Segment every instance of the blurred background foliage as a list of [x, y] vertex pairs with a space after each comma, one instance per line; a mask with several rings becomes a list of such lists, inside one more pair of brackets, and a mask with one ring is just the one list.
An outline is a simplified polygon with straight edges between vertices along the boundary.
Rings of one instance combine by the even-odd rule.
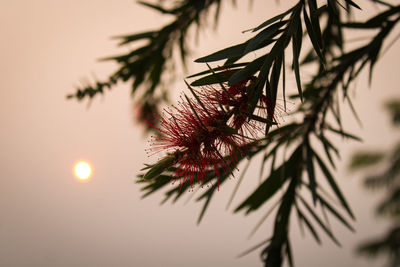
[[[376, 212], [377, 216], [385, 218], [391, 222], [391, 226], [383, 235], [364, 242], [358, 248], [358, 253], [372, 257], [375, 257], [380, 254], [385, 255], [388, 259], [388, 266], [394, 267], [400, 265], [400, 141], [393, 145], [393, 149], [388, 151], [372, 150], [361, 151], [354, 154], [351, 162], [349, 168], [354, 171], [373, 173], [365, 177], [364, 184], [367, 188], [374, 191], [379, 190], [384, 192], [384, 196], [376, 208]], [[400, 121], [400, 99], [388, 101], [385, 106], [392, 119], [392, 123], [396, 131], [399, 131]]]
[[[266, 266], [282, 266], [285, 259], [290, 266], [294, 265], [290, 240], [289, 222], [296, 216], [298, 221], [319, 244], [321, 232], [325, 234], [336, 244], [340, 245], [329, 224], [328, 217], [333, 217], [350, 230], [354, 230], [351, 224], [354, 216], [334, 177], [335, 161], [341, 157], [338, 145], [332, 141], [335, 135], [361, 142], [361, 139], [342, 128], [341, 105], [348, 104], [358, 120], [349, 92], [352, 84], [364, 69], [368, 69], [371, 81], [375, 64], [379, 61], [382, 51], [395, 43], [400, 36], [393, 36], [393, 31], [400, 20], [400, 6], [377, 0], [364, 1], [362, 4], [373, 4], [379, 7], [366, 21], [352, 20], [352, 12], [363, 9], [360, 2], [348, 0], [340, 1], [299, 0], [289, 9], [271, 18], [265, 18], [264, 22], [245, 32], [250, 37], [247, 41], [235, 44], [200, 58], [195, 62], [206, 63], [203, 71], [187, 77], [192, 87], [212, 86], [221, 89], [232, 86], [246, 79], [253, 79], [251, 87], [247, 90], [249, 107], [248, 118], [263, 124], [265, 134], [257, 140], [243, 145], [242, 149], [246, 154], [227, 155], [223, 160], [232, 166], [230, 173], [210, 169], [207, 173], [208, 180], [194, 190], [189, 183], [170, 186], [176, 167], [166, 163], [165, 158], [154, 164], [146, 164], [138, 180], [146, 196], [165, 188], [165, 200], [176, 201], [189, 192], [192, 196], [199, 192], [199, 196], [195, 199], [204, 203], [199, 219], [201, 221], [214, 194], [233, 173], [236, 165], [245, 161], [249, 162], [257, 156], [261, 158], [259, 186], [235, 208], [233, 212], [264, 212], [265, 216], [256, 229], [270, 214], [274, 214], [273, 233], [266, 240], [248, 251], [262, 247], [261, 258]], [[167, 102], [170, 89], [167, 81], [174, 77], [174, 67], [177, 54], [184, 65], [190, 49], [188, 43], [189, 29], [208, 26], [206, 22], [212, 16], [213, 24], [217, 24], [223, 1], [234, 5], [236, 1], [204, 0], [187, 0], [173, 1], [162, 0], [151, 3], [137, 2], [171, 18], [171, 22], [156, 30], [119, 36], [121, 46], [134, 45], [134, 49], [125, 54], [105, 58], [117, 62], [119, 68], [106, 79], [77, 88], [76, 92], [68, 96], [77, 100], [90, 99], [121, 82], [129, 82], [139, 110], [138, 120], [146, 124], [157, 125], [160, 115], [160, 107]], [[274, 112], [269, 112], [261, 117], [256, 114], [256, 109], [262, 95], [268, 97], [272, 110], [277, 109], [277, 99], [282, 98], [282, 109], [285, 113], [288, 99], [297, 103], [296, 108], [290, 112], [288, 121], [278, 127], [270, 122], [274, 120]], [[387, 158], [384, 154], [368, 153], [356, 156], [352, 164], [354, 168], [367, 164], [372, 164]], [[367, 179], [371, 185], [394, 183], [397, 162], [382, 175]], [[363, 31], [369, 35], [359, 46], [348, 46], [344, 36], [354, 31]], [[399, 123], [399, 103], [387, 104], [393, 115], [394, 122]], [[288, 74], [293, 75], [297, 89], [293, 91], [286, 88], [286, 78]], [[386, 244], [372, 243], [363, 247], [360, 251], [377, 251]], [[384, 214], [395, 207], [389, 201], [380, 208]], [[237, 183], [238, 188], [245, 176], [245, 167]], [[257, 58], [253, 59], [248, 54], [254, 51], [258, 52]], [[390, 159], [400, 158], [398, 149]], [[266, 208], [265, 203], [275, 201], [274, 206]], [[399, 191], [392, 196], [398, 202]], [[302, 71], [307, 68], [307, 79]], [[231, 201], [235, 195], [237, 187], [232, 194]], [[394, 237], [394, 232], [387, 236]]]

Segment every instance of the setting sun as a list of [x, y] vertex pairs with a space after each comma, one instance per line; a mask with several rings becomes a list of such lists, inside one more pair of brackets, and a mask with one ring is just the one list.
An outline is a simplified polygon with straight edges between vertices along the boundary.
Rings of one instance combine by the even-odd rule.
[[85, 161], [80, 161], [76, 163], [74, 169], [75, 176], [80, 180], [86, 180], [90, 177], [92, 173], [92, 169], [89, 163]]

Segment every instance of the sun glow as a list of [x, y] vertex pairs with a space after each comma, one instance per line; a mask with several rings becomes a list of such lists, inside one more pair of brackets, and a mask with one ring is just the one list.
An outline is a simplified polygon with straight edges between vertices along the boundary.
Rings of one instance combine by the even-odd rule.
[[92, 173], [92, 169], [90, 164], [88, 162], [84, 161], [80, 161], [75, 164], [74, 171], [75, 176], [80, 180], [86, 180], [90, 178]]

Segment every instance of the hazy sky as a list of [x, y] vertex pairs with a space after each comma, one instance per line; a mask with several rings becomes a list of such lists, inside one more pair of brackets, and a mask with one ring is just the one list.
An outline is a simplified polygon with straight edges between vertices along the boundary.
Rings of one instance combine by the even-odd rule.
[[[202, 223], [195, 224], [202, 205], [194, 202], [158, 205], [164, 196], [160, 194], [141, 200], [140, 186], [134, 183], [136, 175], [145, 162], [150, 163], [157, 158], [147, 158], [144, 150], [147, 146], [142, 129], [132, 122], [132, 104], [128, 85], [122, 85], [101, 97], [95, 98], [91, 105], [64, 99], [81, 80], [105, 77], [117, 67], [112, 63], [99, 63], [95, 59], [124, 52], [126, 48], [117, 48], [111, 36], [157, 28], [165, 22], [156, 13], [138, 5], [133, 0], [99, 1], [22, 0], [18, 1], [2, 1], [2, 15], [0, 19], [0, 87], [0, 149], [0, 266], [253, 266], [261, 266], [258, 251], [237, 260], [236, 255], [270, 236], [272, 220], [268, 220], [252, 239], [247, 239], [248, 234], [262, 216], [263, 212], [247, 217], [227, 211], [225, 207], [237, 180], [232, 179], [216, 195]], [[382, 101], [396, 95], [398, 91], [398, 61], [400, 57], [400, 48], [397, 43], [378, 63], [370, 90], [364, 75], [357, 84], [355, 105], [364, 125], [360, 127], [344, 107], [345, 127], [364, 138], [364, 144], [342, 141], [342, 159], [336, 176], [357, 217], [354, 235], [339, 224], [333, 223], [334, 230], [344, 247], [338, 248], [325, 237], [321, 247], [315, 244], [311, 236], [301, 237], [295, 219], [291, 230], [296, 266], [379, 266], [379, 262], [370, 262], [353, 254], [356, 244], [364, 238], [383, 231], [384, 221], [374, 218], [372, 207], [379, 198], [368, 193], [361, 187], [361, 179], [343, 170], [351, 152], [364, 147], [389, 148], [396, 136], [390, 130], [388, 117], [382, 110]], [[256, 25], [293, 2], [288, 1], [276, 7], [275, 1], [255, 0], [253, 8], [248, 10], [248, 1], [240, 1], [238, 8], [232, 9], [228, 0], [218, 30], [200, 33], [200, 40], [189, 61], [250, 37], [240, 32]], [[80, 159], [86, 159], [94, 165], [94, 175], [88, 183], [77, 182], [72, 173], [73, 164]], [[253, 178], [258, 171], [258, 165], [246, 177], [233, 206], [238, 204], [257, 184], [258, 180]], [[359, 1], [365, 12], [374, 12], [366, 1]], [[189, 70], [193, 73], [205, 67], [189, 63]], [[185, 87], [182, 80], [173, 85], [179, 91]]]

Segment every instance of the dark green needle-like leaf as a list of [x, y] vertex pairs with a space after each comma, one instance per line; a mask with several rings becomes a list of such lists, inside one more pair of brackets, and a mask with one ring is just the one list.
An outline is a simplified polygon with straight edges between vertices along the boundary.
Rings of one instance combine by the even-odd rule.
[[353, 219], [355, 218], [340, 189], [339, 188], [330, 172], [324, 163], [319, 157], [317, 154], [314, 154], [316, 161], [317, 159], [318, 164], [322, 171], [324, 175], [327, 180], [333, 191], [336, 195], [342, 204], [342, 206], [346, 209], [348, 213]]

